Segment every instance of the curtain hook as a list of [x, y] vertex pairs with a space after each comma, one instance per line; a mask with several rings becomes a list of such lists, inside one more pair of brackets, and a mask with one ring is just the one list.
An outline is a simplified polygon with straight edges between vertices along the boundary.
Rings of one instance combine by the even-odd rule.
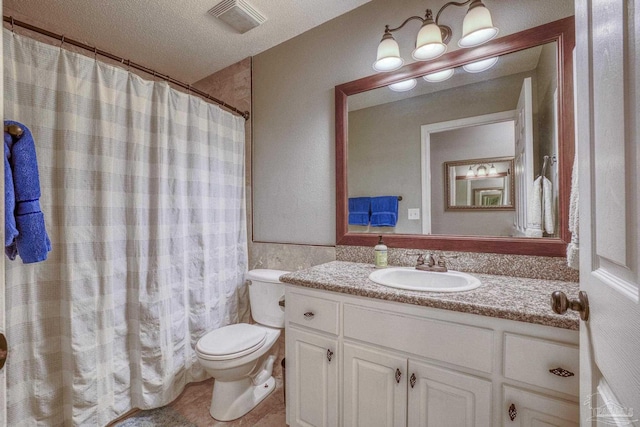
[[16, 34], [15, 33], [14, 20], [14, 18], [12, 15], [10, 18], [11, 25], [11, 29], [12, 33]]
[[94, 47], [94, 60], [98, 61], [97, 60], [97, 47]]
[[61, 37], [61, 43], [59, 47], [62, 48], [65, 41], [65, 37], [63, 34]]
[[191, 86], [189, 83], [187, 90], [188, 88], [188, 95], [191, 95]]

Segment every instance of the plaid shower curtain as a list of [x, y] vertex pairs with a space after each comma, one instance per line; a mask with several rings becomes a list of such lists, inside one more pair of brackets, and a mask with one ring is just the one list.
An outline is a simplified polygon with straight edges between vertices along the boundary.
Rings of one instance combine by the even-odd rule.
[[206, 378], [193, 351], [196, 341], [207, 331], [238, 321], [238, 296], [247, 267], [244, 160], [244, 120], [200, 99], [171, 89], [165, 82], [150, 82], [119, 68], [4, 30], [4, 116], [29, 126], [36, 141], [42, 192], [41, 202], [53, 248], [46, 262], [28, 265], [6, 261], [6, 320], [11, 352], [8, 362], [8, 418], [10, 426], [102, 426], [133, 408], [160, 407], [177, 397], [186, 383]]

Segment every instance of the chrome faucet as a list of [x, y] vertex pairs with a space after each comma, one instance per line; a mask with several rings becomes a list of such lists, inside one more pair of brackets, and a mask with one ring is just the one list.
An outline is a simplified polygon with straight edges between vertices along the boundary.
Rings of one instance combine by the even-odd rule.
[[434, 256], [433, 254], [429, 254], [425, 260], [424, 254], [419, 254], [415, 268], [418, 270], [436, 272], [448, 272], [445, 259], [440, 256]]

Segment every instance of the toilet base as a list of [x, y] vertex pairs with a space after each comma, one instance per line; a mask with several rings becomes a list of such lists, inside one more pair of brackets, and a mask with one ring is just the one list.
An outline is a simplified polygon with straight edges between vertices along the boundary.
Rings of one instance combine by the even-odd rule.
[[215, 419], [219, 421], [231, 421], [241, 417], [253, 409], [263, 400], [272, 393], [275, 388], [275, 381], [272, 375], [266, 381], [258, 385], [254, 385], [251, 378], [247, 377], [237, 381], [223, 382], [215, 379], [210, 410], [210, 415]]

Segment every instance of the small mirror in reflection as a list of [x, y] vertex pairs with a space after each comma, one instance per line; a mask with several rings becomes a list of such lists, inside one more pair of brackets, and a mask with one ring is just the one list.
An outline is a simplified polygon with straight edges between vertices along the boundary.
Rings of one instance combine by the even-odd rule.
[[447, 202], [446, 211], [457, 210], [515, 210], [513, 188], [513, 157], [505, 158], [471, 159], [462, 161], [444, 162], [445, 178], [445, 191]]

